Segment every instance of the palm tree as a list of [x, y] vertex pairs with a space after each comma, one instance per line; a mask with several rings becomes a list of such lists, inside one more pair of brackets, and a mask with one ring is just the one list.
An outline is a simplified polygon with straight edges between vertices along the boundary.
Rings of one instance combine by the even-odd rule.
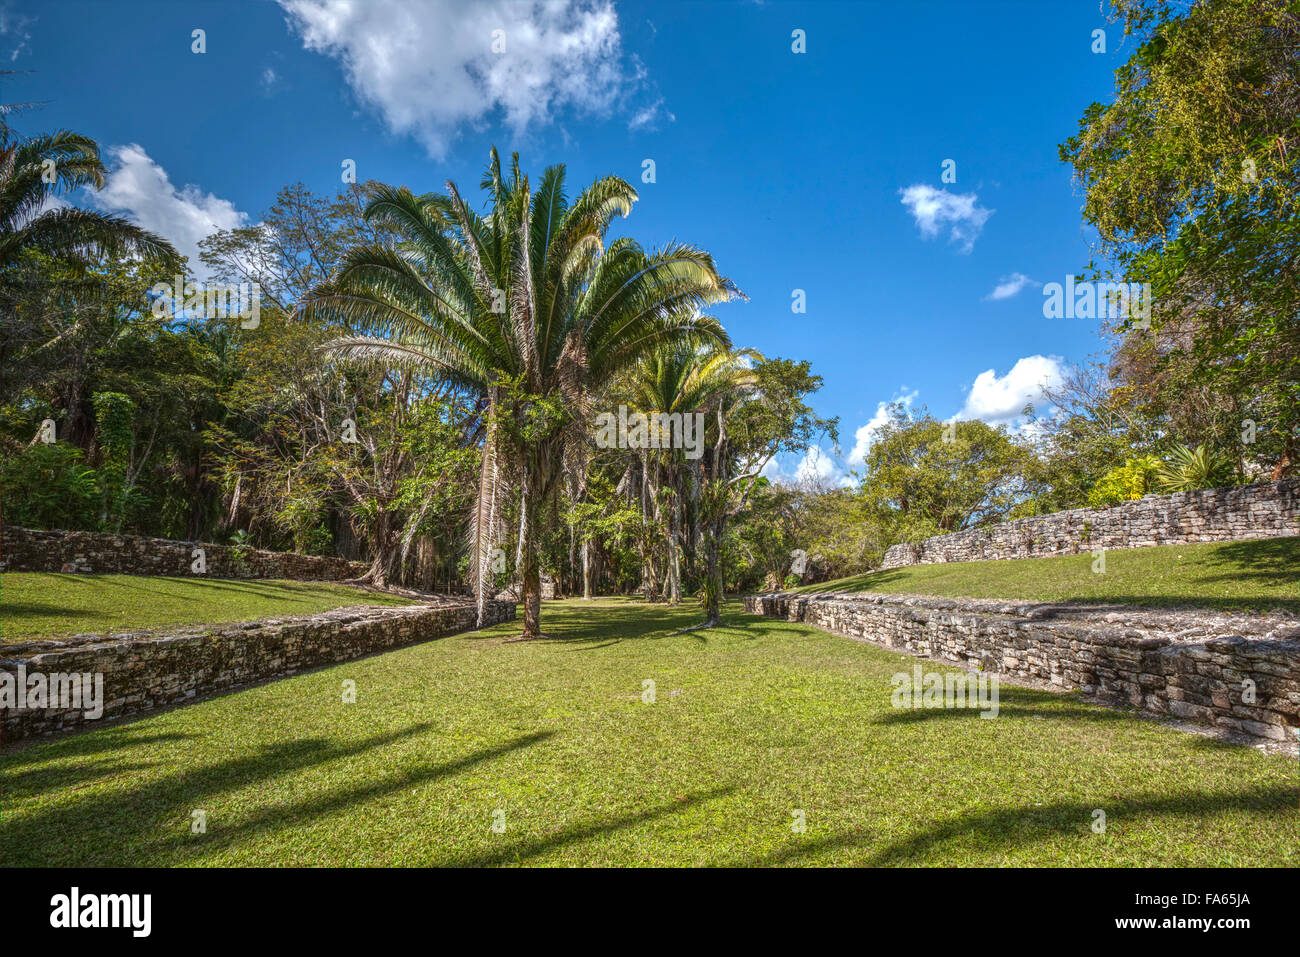
[[65, 130], [24, 139], [18, 136], [0, 119], [0, 283], [27, 251], [34, 250], [63, 259], [86, 260], [105, 255], [130, 255], [153, 259], [168, 267], [179, 269], [180, 259], [175, 249], [165, 240], [118, 217], [72, 207], [55, 205], [56, 196], [83, 187], [103, 188], [106, 172], [95, 141]]
[[[707, 341], [661, 347], [639, 362], [632, 375], [632, 390], [639, 405], [648, 413], [686, 416], [698, 414], [704, 417], [704, 426], [697, 435], [702, 453], [709, 413], [725, 395], [750, 382], [751, 375], [744, 360], [762, 360], [762, 355], [752, 349], [734, 350]], [[700, 456], [687, 458], [684, 449], [670, 448], [661, 440], [658, 449], [642, 450], [637, 465], [643, 489], [641, 497], [647, 520], [655, 520], [665, 531], [665, 572], [663, 578], [664, 597], [674, 605], [682, 600], [682, 550], [685, 543], [687, 505], [693, 512], [698, 505], [702, 461]], [[647, 561], [647, 582], [655, 577]]]
[[540, 571], [538, 544], [544, 515], [562, 474], [576, 482], [585, 469], [592, 399], [618, 374], [657, 346], [701, 336], [726, 341], [717, 320], [696, 317], [699, 307], [730, 298], [737, 292], [702, 249], [675, 243], [651, 253], [627, 237], [605, 244], [605, 234], [614, 215], [626, 216], [637, 197], [631, 186], [615, 176], [598, 179], [569, 202], [562, 164], [545, 169], [534, 191], [515, 154], [507, 177], [494, 148], [481, 186], [489, 201], [484, 215], [471, 211], [452, 182], [446, 194], [415, 195], [406, 188], [378, 187], [364, 215], [391, 228], [399, 238], [395, 246], [359, 245], [349, 251], [334, 278], [314, 292], [304, 309], [337, 315], [359, 332], [332, 342], [327, 349], [340, 358], [418, 368], [480, 391], [486, 426], [478, 495], [471, 523], [471, 570], [477, 582], [480, 616], [490, 580], [490, 547], [502, 540], [507, 490], [518, 494], [517, 570], [523, 588], [524, 638], [540, 637]]
[[1202, 445], [1193, 449], [1179, 443], [1171, 449], [1170, 462], [1160, 465], [1156, 473], [1156, 483], [1164, 493], [1186, 492], [1223, 486], [1231, 479], [1231, 464], [1225, 456]]

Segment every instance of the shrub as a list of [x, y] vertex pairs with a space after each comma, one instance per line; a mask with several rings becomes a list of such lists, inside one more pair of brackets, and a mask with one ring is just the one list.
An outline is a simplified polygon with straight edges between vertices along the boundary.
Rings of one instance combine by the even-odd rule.
[[1176, 445], [1171, 452], [1171, 461], [1162, 465], [1156, 477], [1157, 483], [1162, 491], [1172, 493], [1219, 487], [1230, 483], [1232, 467], [1227, 458], [1200, 445], [1193, 450], [1184, 445]]
[[1157, 474], [1161, 467], [1161, 462], [1153, 455], [1127, 459], [1123, 465], [1111, 469], [1100, 478], [1089, 493], [1087, 502], [1090, 507], [1105, 507], [1127, 501], [1140, 499], [1152, 489]]
[[4, 521], [9, 524], [40, 529], [93, 530], [96, 526], [96, 508], [99, 492], [95, 471], [86, 466], [80, 449], [66, 442], [42, 443], [34, 444], [0, 462], [0, 489], [3, 495]]

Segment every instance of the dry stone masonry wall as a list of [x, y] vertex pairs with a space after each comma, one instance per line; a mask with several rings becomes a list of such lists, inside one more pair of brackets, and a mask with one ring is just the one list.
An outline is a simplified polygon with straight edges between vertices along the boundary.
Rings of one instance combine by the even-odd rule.
[[[84, 708], [0, 708], [0, 741], [6, 743], [43, 734], [97, 726], [103, 720], [138, 714], [266, 680], [472, 629], [478, 616], [475, 603], [458, 599], [442, 599], [418, 605], [393, 607], [367, 606], [204, 629], [194, 628], [170, 632], [75, 636], [65, 639], [0, 646], [0, 673], [31, 675], [103, 674], [103, 716], [97, 720], [86, 718]], [[485, 608], [486, 625], [515, 619], [515, 603], [488, 601]]]
[[1228, 541], [1300, 535], [1300, 480], [1279, 481], [1145, 498], [1104, 509], [1083, 508], [1018, 520], [889, 547], [881, 567], [894, 568], [906, 565], [1033, 557], [1170, 544]]
[[115, 573], [150, 575], [192, 576], [193, 549], [203, 548], [207, 576], [219, 578], [269, 578], [299, 580], [340, 580], [357, 578], [366, 573], [367, 565], [338, 558], [314, 556], [249, 549], [242, 560], [235, 548], [210, 543], [184, 542], [130, 535], [118, 535], [75, 531], [35, 530], [6, 525], [0, 531], [0, 571]]
[[745, 611], [815, 626], [840, 635], [872, 641], [896, 650], [1083, 692], [1104, 702], [1177, 718], [1228, 733], [1273, 741], [1295, 741], [1300, 710], [1300, 619], [1284, 615], [1234, 615], [1187, 611], [1148, 611], [1110, 606], [1035, 604], [901, 595], [797, 594], [776, 593], [745, 597]]

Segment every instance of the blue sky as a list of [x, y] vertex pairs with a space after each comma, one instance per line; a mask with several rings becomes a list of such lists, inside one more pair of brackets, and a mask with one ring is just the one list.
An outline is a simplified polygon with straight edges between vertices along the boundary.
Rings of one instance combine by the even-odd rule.
[[[564, 161], [575, 186], [602, 174], [621, 174], [638, 188], [642, 200], [617, 228], [652, 246], [675, 238], [705, 247], [750, 298], [717, 309], [737, 344], [810, 362], [826, 382], [815, 407], [842, 420], [840, 454], [828, 449], [818, 468], [834, 481], [864, 448], [882, 402], [905, 395], [943, 419], [956, 415], [1009, 423], [1042, 382], [1103, 349], [1096, 320], [1043, 318], [1040, 284], [1081, 273], [1092, 257], [1078, 193], [1056, 151], [1089, 103], [1112, 96], [1114, 70], [1132, 51], [1093, 0], [988, 3], [568, 2], [554, 3], [367, 0], [342, 5], [315, 0], [206, 3], [0, 0], [0, 68], [36, 71], [0, 80], [0, 101], [49, 100], [15, 122], [21, 133], [67, 127], [99, 140], [113, 173], [104, 192], [71, 200], [120, 212], [189, 250], [211, 228], [257, 222], [281, 185], [300, 180], [318, 192], [336, 192], [344, 159], [356, 160], [357, 175], [429, 190], [452, 178], [468, 192], [476, 187], [490, 145], [519, 153], [528, 171]], [[192, 53], [195, 29], [204, 30], [206, 53]], [[943, 161], [955, 160], [956, 182], [943, 182]], [[806, 313], [791, 311], [795, 289], [806, 295]], [[795, 30], [804, 30], [806, 53], [793, 52]], [[655, 183], [642, 182], [646, 159], [654, 160]], [[801, 468], [797, 457], [778, 464], [787, 476]], [[1098, 29], [1105, 30], [1106, 52], [1093, 52]]]

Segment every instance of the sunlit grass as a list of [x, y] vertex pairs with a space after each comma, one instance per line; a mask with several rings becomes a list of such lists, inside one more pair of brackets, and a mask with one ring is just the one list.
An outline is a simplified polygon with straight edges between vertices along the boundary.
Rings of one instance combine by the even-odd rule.
[[848, 591], [886, 593], [913, 593], [951, 597], [998, 598], [1043, 601], [1102, 601], [1147, 606], [1187, 606], [1227, 610], [1282, 609], [1300, 613], [1300, 536], [1279, 539], [1106, 550], [1104, 573], [1093, 572], [1094, 558], [1090, 553], [1038, 558], [909, 566], [795, 588], [796, 592]]
[[[891, 675], [913, 667], [910, 658], [794, 624], [748, 616], [729, 605], [725, 627], [675, 636], [699, 611], [610, 599], [545, 603], [542, 626], [555, 640], [516, 643], [517, 621], [293, 677], [126, 724], [0, 754], [0, 850], [7, 865], [1261, 865], [1300, 865], [1295, 761], [1217, 743], [1063, 695], [1002, 686], [1000, 717], [987, 721], [971, 710], [893, 710]], [[206, 811], [207, 833], [190, 833], [194, 810]], [[343, 680], [356, 681], [356, 704], [342, 703]], [[1106, 833], [1092, 833], [1095, 809], [1106, 811]], [[793, 831], [796, 810], [805, 813], [806, 833]]]
[[0, 639], [8, 643], [80, 633], [99, 633], [180, 625], [229, 623], [269, 616], [309, 614], [349, 605], [368, 604], [407, 604], [410, 600], [389, 594], [334, 583], [269, 580], [241, 580], [107, 574], [70, 574], [15, 572], [0, 574]]

